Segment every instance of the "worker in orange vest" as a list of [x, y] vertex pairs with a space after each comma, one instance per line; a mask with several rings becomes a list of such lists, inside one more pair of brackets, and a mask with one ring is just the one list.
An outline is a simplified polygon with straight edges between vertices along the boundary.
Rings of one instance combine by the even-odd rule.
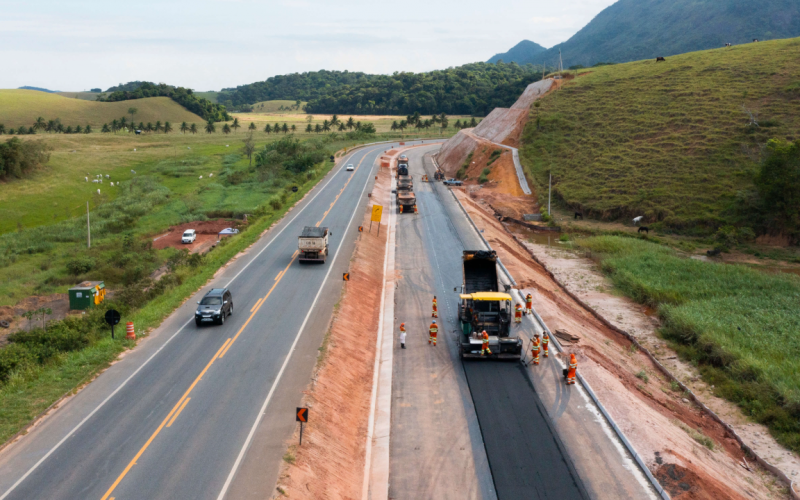
[[537, 332], [531, 342], [532, 356], [532, 361], [534, 365], [539, 365], [540, 361], [539, 355], [540, 351], [540, 344], [539, 335]]
[[543, 357], [547, 358], [549, 354], [549, 350], [548, 350], [550, 338], [546, 330], [543, 332], [542, 345]]
[[490, 356], [492, 353], [489, 347], [489, 336], [485, 330], [482, 333], [482, 339], [483, 339], [481, 356], [483, 356], [488, 353]]
[[528, 314], [532, 314], [532, 296], [529, 292], [526, 297], [526, 304], [525, 313]]
[[521, 325], [522, 315], [522, 307], [520, 304], [516, 304], [515, 309], [515, 313], [514, 322], [519, 325]]
[[433, 297], [432, 308], [432, 317], [434, 318], [438, 318], [438, 306], [436, 296]]
[[568, 385], [574, 385], [576, 382], [576, 378], [577, 362], [576, 358], [574, 354], [570, 354], [570, 360], [567, 374], [566, 383]]
[[437, 337], [438, 333], [438, 329], [435, 319], [431, 324], [429, 328], [429, 344], [436, 346]]
[[406, 338], [407, 332], [406, 334], [405, 324], [401, 322], [400, 329], [400, 338], [401, 348], [404, 349], [406, 348], [405, 344]]

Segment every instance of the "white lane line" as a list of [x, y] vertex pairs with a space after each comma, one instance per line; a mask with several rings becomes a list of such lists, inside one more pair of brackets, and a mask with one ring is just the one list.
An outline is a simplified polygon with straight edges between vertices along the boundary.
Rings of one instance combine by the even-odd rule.
[[[185, 327], [191, 323], [192, 319], [185, 323], [156, 351], [91, 412], [71, 430], [38, 461], [0, 497], [0, 500], [4, 500], [28, 477], [68, 439], [74, 434], [112, 398], [122, 389], [127, 385], [132, 378], [136, 375], [182, 331]], [[277, 238], [313, 201], [328, 185], [336, 176], [337, 171], [331, 171], [331, 177], [306, 204], [272, 239], [251, 261], [231, 279], [225, 287], [227, 288], [254, 261], [274, 242]], [[338, 170], [357, 153], [353, 152], [348, 159], [341, 162]], [[364, 153], [368, 154], [372, 151], [369, 150]]]
[[[268, 394], [257, 415], [249, 433], [218, 496], [217, 500], [223, 500], [251, 442], [258, 426], [262, 419], [277, 387], [288, 364], [308, 321], [325, 286], [336, 261], [344, 244], [344, 238], [336, 251], [330, 266], [309, 310], [289, 350], [278, 374], [272, 385]], [[359, 211], [360, 202], [353, 211], [353, 213], [343, 233], [344, 235], [349, 231], [355, 216]], [[371, 172], [374, 167], [374, 161], [370, 171], [358, 200], [361, 200], [371, 177]]]

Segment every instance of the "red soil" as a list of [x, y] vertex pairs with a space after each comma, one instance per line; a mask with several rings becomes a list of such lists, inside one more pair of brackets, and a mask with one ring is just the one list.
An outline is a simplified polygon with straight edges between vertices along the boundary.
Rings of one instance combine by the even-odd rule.
[[[192, 253], [201, 253], [207, 251], [218, 239], [218, 233], [224, 229], [231, 227], [236, 228], [242, 221], [231, 220], [217, 219], [219, 220], [197, 221], [170, 227], [168, 232], [153, 239], [153, 247], [157, 249], [163, 249], [169, 247], [181, 249], [187, 249]], [[194, 243], [190, 244], [185, 244], [181, 242], [182, 235], [186, 229], [195, 229], [197, 233], [197, 237]]]

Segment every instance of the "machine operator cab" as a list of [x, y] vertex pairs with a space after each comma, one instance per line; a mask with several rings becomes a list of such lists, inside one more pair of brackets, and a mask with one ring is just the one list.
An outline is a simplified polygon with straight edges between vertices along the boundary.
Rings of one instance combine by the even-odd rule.
[[510, 336], [510, 327], [513, 316], [513, 299], [509, 294], [500, 292], [480, 292], [469, 294], [460, 294], [459, 317], [461, 329], [461, 358], [479, 357], [483, 340], [481, 332], [486, 331], [489, 336], [489, 343], [493, 358], [508, 359], [519, 359], [522, 351], [522, 342], [516, 335]]

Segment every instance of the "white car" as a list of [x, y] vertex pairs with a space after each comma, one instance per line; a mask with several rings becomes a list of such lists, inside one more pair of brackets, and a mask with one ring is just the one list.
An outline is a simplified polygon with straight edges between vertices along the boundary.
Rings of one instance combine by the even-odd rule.
[[196, 239], [196, 231], [193, 229], [187, 229], [183, 234], [181, 239], [182, 243], [187, 244], [193, 243]]
[[348, 164], [346, 167], [346, 171], [354, 171], [354, 165], [352, 164]]

